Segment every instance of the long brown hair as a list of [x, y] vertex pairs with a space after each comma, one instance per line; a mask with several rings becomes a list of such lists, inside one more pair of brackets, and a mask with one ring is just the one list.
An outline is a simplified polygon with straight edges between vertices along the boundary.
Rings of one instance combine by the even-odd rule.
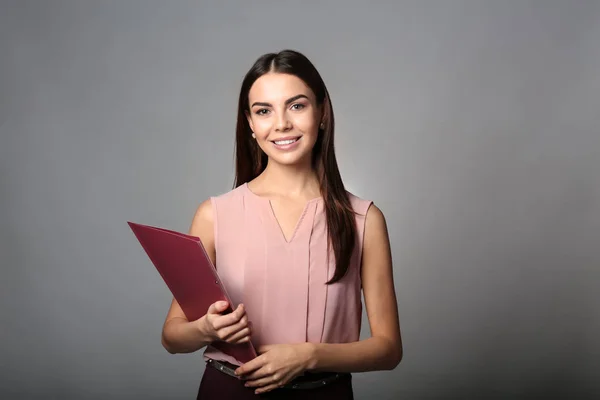
[[341, 178], [334, 151], [334, 115], [328, 91], [320, 75], [312, 63], [301, 53], [291, 50], [284, 50], [278, 53], [269, 53], [258, 58], [243, 79], [239, 99], [236, 132], [236, 172], [234, 188], [252, 180], [265, 170], [268, 160], [266, 155], [251, 136], [251, 131], [246, 115], [249, 110], [249, 91], [255, 81], [264, 74], [271, 72], [291, 74], [303, 80], [316, 96], [318, 106], [322, 108], [323, 128], [319, 128], [318, 137], [313, 149], [312, 162], [319, 178], [321, 195], [324, 200], [329, 241], [328, 250], [332, 245], [336, 263], [335, 274], [328, 283], [334, 283], [341, 279], [348, 270], [357, 235], [353, 209]]

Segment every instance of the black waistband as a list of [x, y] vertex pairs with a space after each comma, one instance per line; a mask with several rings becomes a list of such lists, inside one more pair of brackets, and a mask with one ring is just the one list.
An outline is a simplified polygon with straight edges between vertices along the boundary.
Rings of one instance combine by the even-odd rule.
[[[351, 375], [347, 373], [323, 372], [306, 372], [305, 374], [296, 378], [287, 384], [283, 386], [283, 388], [290, 389], [312, 389], [325, 386], [329, 384], [337, 381], [343, 378], [351, 378]], [[239, 377], [235, 375], [235, 370], [238, 366], [225, 361], [222, 361], [209, 359], [206, 364], [226, 374], [239, 379]]]

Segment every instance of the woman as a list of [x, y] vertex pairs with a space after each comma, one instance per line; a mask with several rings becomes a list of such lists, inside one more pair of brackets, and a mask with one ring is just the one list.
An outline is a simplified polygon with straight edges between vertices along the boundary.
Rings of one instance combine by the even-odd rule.
[[[243, 80], [239, 101], [236, 135], [236, 178], [233, 190], [205, 201], [197, 208], [189, 234], [200, 237], [234, 303], [239, 304], [232, 313], [224, 313], [229, 304], [219, 302], [212, 305], [205, 316], [195, 321], [187, 321], [177, 302], [173, 300], [163, 328], [162, 344], [170, 353], [190, 353], [207, 346], [204, 356], [208, 364], [197, 395], [201, 399], [252, 398], [264, 393], [273, 398], [352, 399], [351, 372], [394, 369], [403, 357], [387, 228], [383, 214], [372, 202], [361, 199], [346, 191], [340, 176], [334, 152], [334, 116], [328, 92], [318, 72], [309, 60], [298, 52], [287, 50], [277, 53], [265, 54], [256, 61]], [[211, 347], [214, 341], [233, 343], [252, 342], [258, 351], [259, 357], [243, 364]], [[361, 287], [363, 291], [372, 335], [369, 339], [359, 340], [362, 307]]]

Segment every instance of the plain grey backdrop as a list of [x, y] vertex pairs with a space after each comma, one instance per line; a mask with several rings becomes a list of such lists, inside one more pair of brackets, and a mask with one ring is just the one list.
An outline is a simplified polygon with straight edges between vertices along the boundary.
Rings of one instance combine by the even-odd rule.
[[[331, 93], [337, 123], [336, 149], [343, 178], [350, 192], [375, 201], [387, 218], [393, 249], [395, 276], [405, 353], [402, 363], [393, 371], [356, 374], [354, 382], [357, 399], [591, 399], [600, 397], [600, 47], [600, 2], [596, 1], [238, 1], [41, 1], [0, 1], [0, 397], [4, 399], [81, 399], [194, 398], [204, 368], [201, 353], [171, 356], [160, 346], [160, 331], [172, 297], [125, 222], [129, 220], [186, 232], [197, 205], [209, 196], [229, 191], [233, 181], [233, 145], [237, 95], [243, 75], [260, 54], [290, 48], [304, 52], [319, 69]], [[370, 333], [364, 318], [363, 338]]]

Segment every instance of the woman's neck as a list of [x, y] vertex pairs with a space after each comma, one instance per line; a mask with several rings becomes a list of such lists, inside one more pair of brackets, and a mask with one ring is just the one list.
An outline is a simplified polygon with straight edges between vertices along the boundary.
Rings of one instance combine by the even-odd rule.
[[265, 169], [254, 181], [254, 187], [261, 193], [266, 194], [279, 195], [289, 197], [304, 197], [309, 199], [320, 196], [320, 184], [315, 170], [309, 165], [300, 166], [296, 165], [290, 166], [273, 163], [270, 162]]

